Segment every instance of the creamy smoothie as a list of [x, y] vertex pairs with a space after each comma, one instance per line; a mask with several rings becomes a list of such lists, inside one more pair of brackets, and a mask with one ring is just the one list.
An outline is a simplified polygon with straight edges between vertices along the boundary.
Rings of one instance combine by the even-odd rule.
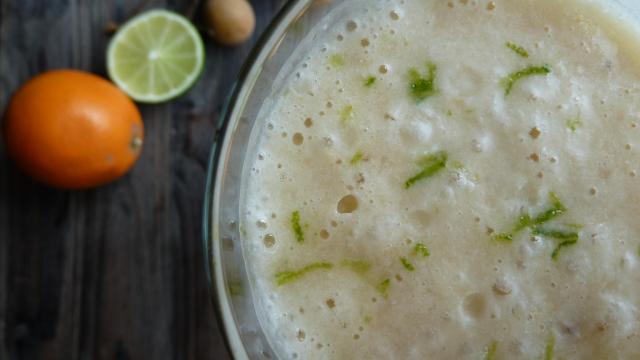
[[524, 0], [370, 0], [345, 2], [309, 36], [282, 72], [282, 85], [265, 107], [253, 133], [256, 146], [247, 156], [241, 216], [252, 289], [261, 323], [279, 357], [290, 359], [640, 359], [640, 53], [638, 35], [611, 13], [588, 1]]

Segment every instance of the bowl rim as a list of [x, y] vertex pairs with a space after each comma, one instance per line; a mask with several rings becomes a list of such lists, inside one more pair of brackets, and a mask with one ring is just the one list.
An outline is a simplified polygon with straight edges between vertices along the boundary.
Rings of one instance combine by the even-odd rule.
[[248, 357], [230, 309], [228, 297], [224, 296], [225, 290], [221, 269], [216, 269], [215, 257], [219, 240], [216, 236], [216, 222], [213, 218], [216, 201], [215, 191], [219, 183], [218, 179], [221, 155], [226, 150], [230, 135], [229, 129], [238, 122], [238, 117], [234, 118], [234, 114], [244, 93], [249, 85], [254, 86], [249, 81], [266, 59], [274, 47], [278, 45], [278, 39], [285, 34], [289, 25], [286, 19], [295, 20], [294, 14], [310, 4], [315, 0], [288, 0], [276, 13], [258, 39], [244, 62], [229, 89], [218, 120], [215, 124], [215, 131], [208, 160], [203, 209], [202, 233], [204, 264], [210, 300], [213, 305], [217, 324], [221, 331], [226, 349], [234, 359], [244, 359]]
[[[273, 49], [277, 49], [278, 40], [286, 33], [290, 23], [296, 19], [296, 15], [317, 0], [286, 0], [281, 8], [277, 11], [255, 43], [252, 48], [230, 86], [221, 109], [220, 116], [214, 124], [214, 134], [208, 160], [203, 207], [202, 234], [204, 264], [207, 282], [207, 289], [214, 309], [216, 321], [221, 332], [226, 349], [233, 359], [249, 359], [235, 322], [233, 313], [230, 309], [229, 299], [225, 295], [225, 284], [221, 268], [216, 269], [216, 264], [214, 260], [219, 243], [216, 233], [217, 222], [211, 217], [215, 214], [216, 196], [221, 164], [221, 157], [229, 142], [230, 134], [229, 129], [238, 122], [239, 118], [234, 115], [238, 106], [242, 106], [243, 95], [253, 87], [254, 83], [249, 81], [254, 74], [259, 74], [259, 68], [268, 58]], [[640, 16], [640, 11], [629, 8], [627, 2], [623, 0], [614, 0], [618, 10], [627, 10], [627, 15]], [[624, 14], [618, 13], [622, 19], [628, 19]], [[634, 23], [627, 21], [627, 26]]]

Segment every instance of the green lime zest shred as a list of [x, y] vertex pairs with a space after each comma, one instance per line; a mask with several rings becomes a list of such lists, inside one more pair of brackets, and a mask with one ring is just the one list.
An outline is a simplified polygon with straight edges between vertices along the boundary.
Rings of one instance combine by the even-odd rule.
[[549, 196], [551, 204], [549, 208], [539, 214], [533, 219], [529, 214], [522, 214], [519, 218], [514, 228], [513, 232], [517, 233], [526, 228], [531, 228], [546, 223], [563, 214], [567, 210], [558, 197], [554, 192], [550, 192]]
[[558, 244], [551, 254], [551, 259], [556, 260], [558, 256], [561, 249], [575, 244], [579, 241], [577, 237], [576, 238], [572, 238], [564, 241]]
[[571, 118], [566, 121], [566, 125], [568, 129], [569, 129], [573, 132], [576, 132], [578, 128], [582, 126], [582, 121], [580, 116], [576, 116], [575, 118]]
[[353, 106], [351, 105], [345, 105], [339, 112], [339, 116], [341, 121], [344, 123], [353, 118], [354, 114], [353, 113]]
[[367, 314], [368, 315], [364, 315], [363, 320], [363, 321], [365, 324], [369, 324], [373, 319], [372, 316]]
[[402, 264], [407, 271], [414, 271], [415, 269], [414, 265], [407, 259], [404, 257], [400, 257], [400, 260]]
[[427, 155], [418, 161], [418, 165], [422, 167], [422, 170], [412, 177], [405, 182], [405, 189], [408, 189], [412, 186], [417, 182], [421, 180], [426, 179], [434, 175], [446, 167], [448, 156], [447, 152], [440, 151], [435, 153]]
[[428, 62], [426, 63], [427, 73], [422, 75], [417, 69], [413, 68], [409, 69], [408, 74], [410, 82], [409, 90], [412, 97], [418, 102], [420, 102], [435, 94], [437, 90], [435, 82], [437, 68], [435, 64]]
[[430, 252], [426, 245], [425, 245], [421, 243], [417, 243], [414, 247], [413, 252], [416, 256], [428, 257], [430, 256]]
[[550, 73], [551, 69], [549, 65], [545, 64], [540, 66], [530, 66], [518, 71], [509, 74], [504, 78], [502, 79], [500, 83], [503, 87], [505, 91], [505, 96], [509, 95], [515, 83], [524, 78], [532, 76], [541, 75], [546, 75]]
[[524, 58], [528, 58], [529, 56], [529, 54], [526, 49], [523, 48], [523, 47], [516, 44], [512, 42], [508, 42], [504, 45], [506, 45], [506, 47], [510, 49], [518, 55]]
[[304, 232], [300, 222], [300, 215], [299, 211], [293, 211], [291, 217], [291, 225], [297, 242], [299, 243], [303, 243], [304, 241]]
[[362, 161], [364, 156], [363, 152], [359, 150], [353, 155], [353, 156], [350, 161], [351, 166], [352, 165], [356, 165]]
[[532, 234], [562, 240], [577, 240], [580, 236], [574, 232], [570, 232], [554, 229], [545, 229], [537, 226], [532, 229]]
[[513, 231], [517, 233], [518, 232], [522, 230], [531, 226], [532, 226], [533, 222], [532, 217], [528, 214], [522, 214], [518, 219]]
[[498, 348], [498, 342], [494, 340], [486, 347], [486, 351], [485, 353], [484, 360], [495, 360], [495, 356]]
[[332, 67], [337, 68], [343, 66], [345, 62], [344, 56], [341, 54], [339, 54], [335, 53], [337, 54], [332, 54], [329, 59], [329, 62]]
[[382, 281], [376, 286], [376, 290], [380, 292], [385, 299], [388, 298], [388, 290], [391, 284], [391, 282], [389, 278], [387, 278]]
[[552, 206], [548, 209], [533, 219], [533, 225], [540, 225], [549, 221], [565, 213], [567, 209], [554, 192], [550, 192], [549, 196], [552, 204]]
[[364, 82], [364, 86], [367, 87], [372, 87], [375, 83], [377, 79], [375, 76], [368, 76], [365, 80]]
[[555, 337], [551, 336], [548, 341], [545, 347], [545, 352], [544, 359], [547, 360], [553, 360], [554, 351], [555, 343]]
[[502, 242], [509, 242], [513, 241], [513, 234], [509, 233], [501, 233], [493, 236], [492, 239], [493, 241]]
[[297, 270], [283, 271], [276, 273], [276, 284], [279, 286], [289, 283], [296, 280], [310, 272], [318, 270], [328, 270], [333, 268], [333, 264], [328, 262], [316, 262], [305, 266]]
[[453, 115], [453, 114], [452, 110], [448, 109], [446, 113], [446, 114], [448, 117], [452, 117]]
[[552, 259], [556, 260], [561, 249], [565, 247], [573, 245], [577, 243], [579, 239], [579, 234], [575, 232], [570, 231], [566, 231], [554, 229], [545, 229], [537, 226], [532, 229], [532, 234], [546, 237], [556, 239], [561, 241], [556, 247], [553, 251], [551, 255]]
[[551, 206], [534, 217], [526, 213], [521, 215], [518, 219], [512, 231], [495, 235], [490, 239], [500, 242], [509, 242], [513, 241], [514, 236], [525, 229], [529, 228], [534, 235], [539, 235], [558, 239], [571, 240], [575, 239], [574, 243], [577, 242], [578, 234], [574, 232], [566, 232], [558, 230], [546, 230], [540, 226], [558, 217], [567, 211], [566, 207], [554, 192], [549, 192], [549, 199]]
[[341, 265], [346, 267], [348, 268], [355, 273], [359, 275], [363, 275], [368, 272], [371, 268], [371, 264], [369, 262], [362, 260], [343, 260], [341, 264]]

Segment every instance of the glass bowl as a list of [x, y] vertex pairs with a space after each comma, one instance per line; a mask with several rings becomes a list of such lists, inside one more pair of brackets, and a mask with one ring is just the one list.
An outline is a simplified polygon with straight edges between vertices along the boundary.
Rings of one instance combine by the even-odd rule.
[[[321, 0], [293, 0], [288, 2], [272, 22], [260, 39], [244, 65], [237, 80], [233, 85], [225, 105], [212, 148], [209, 166], [204, 208], [204, 246], [205, 264], [213, 300], [226, 341], [233, 357], [237, 359], [274, 359], [278, 357], [261, 328], [255, 308], [245, 259], [242, 249], [242, 227], [239, 223], [240, 217], [240, 206], [246, 154], [255, 144], [254, 126], [260, 121], [259, 113], [265, 101], [272, 101], [282, 80], [280, 71], [293, 53], [307, 36], [313, 36], [334, 26], [327, 14], [342, 5], [355, 6], [364, 6], [367, 1]], [[603, 11], [613, 11], [635, 28], [640, 26], [640, 0], [583, 0], [603, 4]]]

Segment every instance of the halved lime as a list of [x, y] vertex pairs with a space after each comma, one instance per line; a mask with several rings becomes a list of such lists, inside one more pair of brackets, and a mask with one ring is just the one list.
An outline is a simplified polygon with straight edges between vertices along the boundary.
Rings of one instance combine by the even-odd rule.
[[150, 10], [133, 18], [123, 25], [110, 42], [107, 55], [107, 65], [109, 76], [118, 86], [136, 101], [147, 103], [158, 103], [177, 97], [186, 91], [195, 83], [202, 71], [205, 57], [202, 40], [198, 32], [191, 22], [182, 16], [166, 10]]

